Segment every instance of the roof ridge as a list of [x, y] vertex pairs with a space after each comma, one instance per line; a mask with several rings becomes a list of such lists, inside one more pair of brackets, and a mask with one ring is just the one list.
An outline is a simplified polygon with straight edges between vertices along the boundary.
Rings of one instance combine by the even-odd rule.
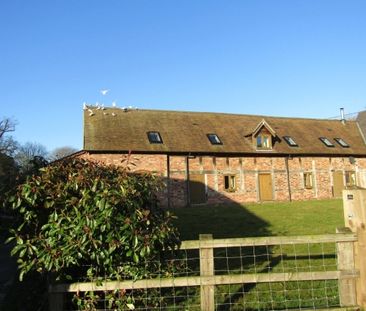
[[[118, 110], [130, 111], [153, 112], [157, 113], [162, 112], [168, 113], [197, 114], [223, 115], [241, 116], [261, 118], [265, 119], [267, 118], [280, 119], [303, 120], [325, 121], [334, 122], [338, 122], [342, 121], [337, 119], [321, 118], [317, 118], [295, 117], [284, 116], [262, 115], [248, 114], [234, 113], [220, 112], [198, 111], [171, 110], [157, 109], [143, 109], [132, 107], [134, 108], [118, 107], [104, 107], [104, 109], [113, 110], [113, 109]], [[355, 120], [348, 120], [345, 122], [358, 122]], [[89, 108], [94, 108], [93, 106], [89, 106]]]

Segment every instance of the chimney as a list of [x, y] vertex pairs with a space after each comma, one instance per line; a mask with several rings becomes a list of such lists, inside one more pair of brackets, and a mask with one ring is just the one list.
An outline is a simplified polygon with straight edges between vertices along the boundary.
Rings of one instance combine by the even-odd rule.
[[344, 112], [344, 108], [340, 108], [340, 113], [342, 125], [343, 124], [347, 123], [346, 122]]

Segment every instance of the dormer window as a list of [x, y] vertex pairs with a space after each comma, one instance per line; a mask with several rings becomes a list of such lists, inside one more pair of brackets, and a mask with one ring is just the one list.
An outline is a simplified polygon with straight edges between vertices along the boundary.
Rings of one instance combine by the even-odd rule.
[[152, 132], [147, 132], [147, 135], [150, 143], [155, 144], [162, 144], [163, 142], [159, 132], [155, 132], [151, 131]]
[[263, 119], [262, 120], [256, 127], [248, 136], [250, 135], [252, 136], [253, 148], [254, 146], [256, 150], [272, 150], [273, 140], [277, 135], [276, 133], [270, 125]]
[[272, 149], [271, 135], [264, 133], [260, 133], [256, 138], [256, 145], [257, 149]]
[[350, 147], [348, 143], [347, 143], [341, 138], [334, 138], [334, 139], [340, 146], [344, 148], [348, 148]]
[[217, 145], [222, 145], [222, 143], [219, 137], [215, 134], [207, 134], [207, 136], [209, 140], [212, 143], [210, 144]]
[[330, 147], [335, 147], [334, 145], [328, 138], [324, 137], [319, 137], [319, 138], [323, 143], [325, 146]]
[[292, 137], [288, 136], [285, 136], [283, 137], [287, 144], [291, 147], [298, 147], [298, 145]]

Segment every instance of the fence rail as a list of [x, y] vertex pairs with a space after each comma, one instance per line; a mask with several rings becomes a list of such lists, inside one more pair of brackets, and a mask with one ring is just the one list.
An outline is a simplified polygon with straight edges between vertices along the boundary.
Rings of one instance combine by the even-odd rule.
[[311, 235], [297, 236], [283, 236], [263, 237], [241, 238], [218, 239], [200, 240], [195, 240], [183, 241], [181, 245], [181, 249], [189, 250], [187, 249], [212, 248], [235, 247], [266, 246], [279, 245], [309, 244], [329, 243], [346, 242], [353, 242], [357, 241], [357, 234], [356, 234], [346, 230], [344, 232], [340, 232], [336, 234]]
[[[351, 307], [356, 305], [355, 279], [359, 276], [359, 272], [355, 269], [353, 245], [357, 240], [357, 235], [343, 228], [335, 234], [286, 237], [266, 237], [222, 239], [213, 239], [211, 235], [200, 235], [200, 241], [183, 241], [180, 250], [185, 251], [198, 250], [199, 270], [199, 275], [191, 275], [172, 277], [162, 277], [132, 281], [133, 280], [116, 281], [90, 282], [67, 284], [56, 284], [49, 287], [51, 311], [58, 311], [63, 310], [63, 293], [94, 291], [129, 290], [158, 288], [195, 287], [200, 288], [200, 309], [206, 311], [215, 310], [215, 288], [220, 285], [274, 283], [279, 282], [290, 282], [338, 280], [339, 300], [339, 307]], [[224, 249], [226, 253], [231, 248], [246, 248], [266, 247], [267, 251], [264, 255], [269, 260], [273, 255], [268, 251], [269, 247], [277, 247], [281, 249], [285, 247], [296, 247], [296, 245], [304, 245], [304, 251], [309, 250], [312, 245], [320, 245], [323, 250], [323, 243], [332, 243], [336, 245], [335, 252], [335, 257], [337, 261], [334, 266], [325, 267], [321, 266], [320, 271], [299, 271], [299, 266], [289, 267], [294, 271], [287, 271], [283, 266], [282, 271], [273, 271], [273, 266], [266, 267], [265, 263], [261, 270], [253, 267], [254, 272], [244, 272], [241, 266], [237, 271], [229, 271], [225, 274], [217, 274], [215, 268], [215, 259], [219, 260], [214, 251], [218, 249]], [[318, 269], [319, 267], [311, 263], [311, 253], [299, 256], [295, 251], [293, 258], [297, 260], [304, 260], [310, 262], [305, 270]], [[324, 266], [326, 258], [323, 252], [318, 255]], [[278, 255], [280, 261], [285, 261], [286, 254], [282, 252]], [[259, 255], [253, 254], [253, 261], [256, 265], [256, 260]], [[243, 261], [244, 255], [233, 259]], [[230, 261], [229, 256], [223, 259]]]

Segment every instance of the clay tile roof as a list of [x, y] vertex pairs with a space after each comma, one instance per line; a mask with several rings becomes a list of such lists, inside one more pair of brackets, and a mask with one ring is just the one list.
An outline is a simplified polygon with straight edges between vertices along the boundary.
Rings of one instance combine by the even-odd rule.
[[[84, 111], [84, 150], [99, 152], [121, 152], [126, 151], [156, 153], [227, 154], [252, 154], [256, 153], [306, 155], [366, 155], [366, 146], [358, 125], [357, 121], [346, 121], [344, 124], [338, 120], [271, 117], [262, 116], [216, 113], [187, 112], [107, 108], [103, 110], [89, 107], [93, 113], [87, 110]], [[252, 142], [252, 138], [247, 136], [264, 120], [275, 134], [274, 142], [272, 151], [257, 151]], [[147, 135], [148, 131], [159, 132], [163, 142], [162, 144], [153, 144], [149, 142]], [[207, 134], [217, 134], [223, 145], [215, 145], [210, 143]], [[291, 136], [299, 147], [290, 147], [282, 137]], [[319, 139], [319, 137], [326, 137], [334, 144], [333, 148], [326, 147]], [[342, 138], [350, 147], [344, 148], [334, 141], [334, 138]]]

